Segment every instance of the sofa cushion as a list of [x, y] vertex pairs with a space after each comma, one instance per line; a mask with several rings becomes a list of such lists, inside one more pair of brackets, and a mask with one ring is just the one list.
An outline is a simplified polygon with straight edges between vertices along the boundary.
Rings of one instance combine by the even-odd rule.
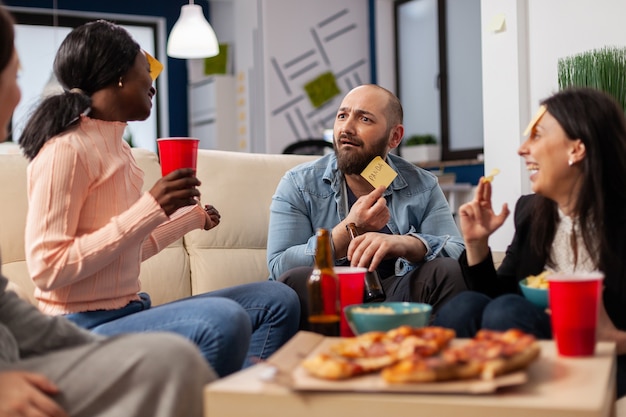
[[197, 173], [202, 182], [200, 188], [203, 204], [213, 204], [221, 213], [221, 221], [219, 226], [209, 231], [198, 230], [188, 233], [184, 238], [186, 248], [189, 254], [191, 269], [192, 292], [196, 294], [244, 283], [266, 280], [269, 275], [266, 259], [266, 248], [269, 218], [269, 208], [276, 186], [286, 171], [296, 165], [320, 157], [306, 155], [276, 155], [245, 153], [211, 150], [199, 150]]
[[[0, 247], [2, 258], [2, 273], [11, 280], [10, 288], [16, 291], [21, 296], [34, 303], [34, 285], [28, 274], [25, 259], [24, 231], [27, 211], [26, 175], [27, 165], [27, 159], [18, 152], [3, 152], [0, 167], [0, 186], [3, 201], [0, 205]], [[17, 150], [17, 147], [8, 147], [4, 144], [3, 149], [9, 149]]]

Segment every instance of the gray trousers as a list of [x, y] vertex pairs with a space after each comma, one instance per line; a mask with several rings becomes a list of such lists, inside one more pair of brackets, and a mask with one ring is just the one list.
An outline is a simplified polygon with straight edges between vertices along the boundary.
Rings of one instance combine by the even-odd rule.
[[[431, 318], [432, 323], [440, 307], [457, 294], [467, 289], [459, 263], [456, 259], [443, 257], [424, 263], [418, 268], [402, 276], [381, 277], [386, 296], [386, 301], [410, 301], [430, 304], [433, 308]], [[278, 281], [283, 282], [295, 290], [298, 295], [301, 306], [300, 330], [308, 330], [308, 301], [307, 280], [313, 268], [309, 267], [298, 267], [289, 270], [279, 277]]]
[[8, 364], [2, 370], [22, 370], [44, 374], [59, 387], [61, 393], [53, 398], [71, 417], [149, 417], [199, 417], [203, 415], [202, 393], [204, 385], [217, 378], [193, 344], [178, 335], [166, 333], [143, 333], [119, 336], [53, 352]]

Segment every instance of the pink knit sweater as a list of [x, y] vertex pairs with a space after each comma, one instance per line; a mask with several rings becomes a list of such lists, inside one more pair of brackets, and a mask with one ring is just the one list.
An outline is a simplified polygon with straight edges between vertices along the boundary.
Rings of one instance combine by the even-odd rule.
[[117, 309], [138, 298], [137, 293], [140, 289], [139, 274], [141, 261], [157, 253], [189, 231], [203, 227], [205, 222], [205, 213], [199, 205], [182, 208], [168, 218], [151, 194], [141, 191], [144, 175], [134, 160], [129, 145], [122, 139], [125, 123], [103, 121], [82, 117], [78, 126], [48, 141], [28, 167], [28, 186], [29, 205], [25, 238], [27, 266], [36, 286], [35, 295], [43, 312], [50, 314], [59, 314], [104, 309]]

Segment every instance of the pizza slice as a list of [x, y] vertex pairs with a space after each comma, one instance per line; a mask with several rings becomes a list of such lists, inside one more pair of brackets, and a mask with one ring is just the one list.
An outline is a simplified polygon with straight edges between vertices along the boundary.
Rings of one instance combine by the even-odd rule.
[[416, 354], [423, 356], [431, 356], [440, 352], [455, 337], [455, 332], [451, 329], [433, 326], [420, 328], [413, 328], [409, 326], [401, 326], [386, 332], [371, 332], [352, 338], [347, 338], [330, 347], [331, 351], [338, 355], [349, 358], [368, 358], [388, 355], [393, 356], [396, 360]]
[[533, 336], [515, 329], [504, 332], [482, 330], [472, 339], [462, 344], [444, 349], [437, 358], [426, 358], [416, 355], [398, 362], [392, 366], [384, 369], [381, 374], [386, 381], [394, 383], [421, 382], [428, 382], [474, 378], [493, 379], [497, 376], [525, 368], [540, 355], [540, 347]]
[[447, 356], [423, 357], [416, 356], [400, 361], [392, 366], [384, 368], [381, 373], [381, 377], [387, 382], [394, 383], [421, 383], [473, 378], [478, 376], [481, 371], [480, 365], [474, 362], [458, 362]]
[[305, 359], [301, 365], [309, 374], [315, 377], [332, 380], [339, 380], [346, 379], [369, 372], [353, 361], [339, 356], [325, 353], [321, 353], [310, 358]]
[[472, 342], [479, 347], [475, 358], [482, 362], [482, 368], [481, 377], [484, 379], [492, 379], [499, 375], [509, 373], [520, 369], [524, 369], [538, 357], [540, 353], [540, 348], [534, 336], [523, 332], [518, 329], [512, 329], [502, 332], [483, 329], [477, 333]]
[[317, 377], [327, 379], [343, 379], [362, 374], [375, 372], [392, 365], [402, 359], [417, 355], [425, 357], [438, 354], [455, 336], [454, 330], [437, 327], [413, 328], [409, 326], [402, 326], [387, 332], [371, 332], [351, 338], [345, 338], [330, 346], [329, 352], [321, 353], [303, 362], [303, 367], [310, 374]]

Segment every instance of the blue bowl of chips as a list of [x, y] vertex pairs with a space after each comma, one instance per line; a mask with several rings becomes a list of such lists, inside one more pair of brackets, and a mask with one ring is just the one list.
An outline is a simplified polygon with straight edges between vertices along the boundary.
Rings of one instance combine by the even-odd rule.
[[432, 306], [424, 303], [408, 302], [384, 302], [380, 303], [370, 303], [345, 306], [344, 311], [348, 323], [354, 334], [357, 335], [373, 331], [387, 331], [405, 325], [413, 327], [422, 327], [427, 325], [431, 316]]
[[547, 281], [545, 284], [533, 282], [532, 279], [529, 283], [529, 278], [525, 278], [519, 282], [519, 285], [523, 295], [527, 299], [533, 304], [542, 309], [546, 309], [549, 304], [548, 296], [549, 298], [549, 291], [547, 287]]

